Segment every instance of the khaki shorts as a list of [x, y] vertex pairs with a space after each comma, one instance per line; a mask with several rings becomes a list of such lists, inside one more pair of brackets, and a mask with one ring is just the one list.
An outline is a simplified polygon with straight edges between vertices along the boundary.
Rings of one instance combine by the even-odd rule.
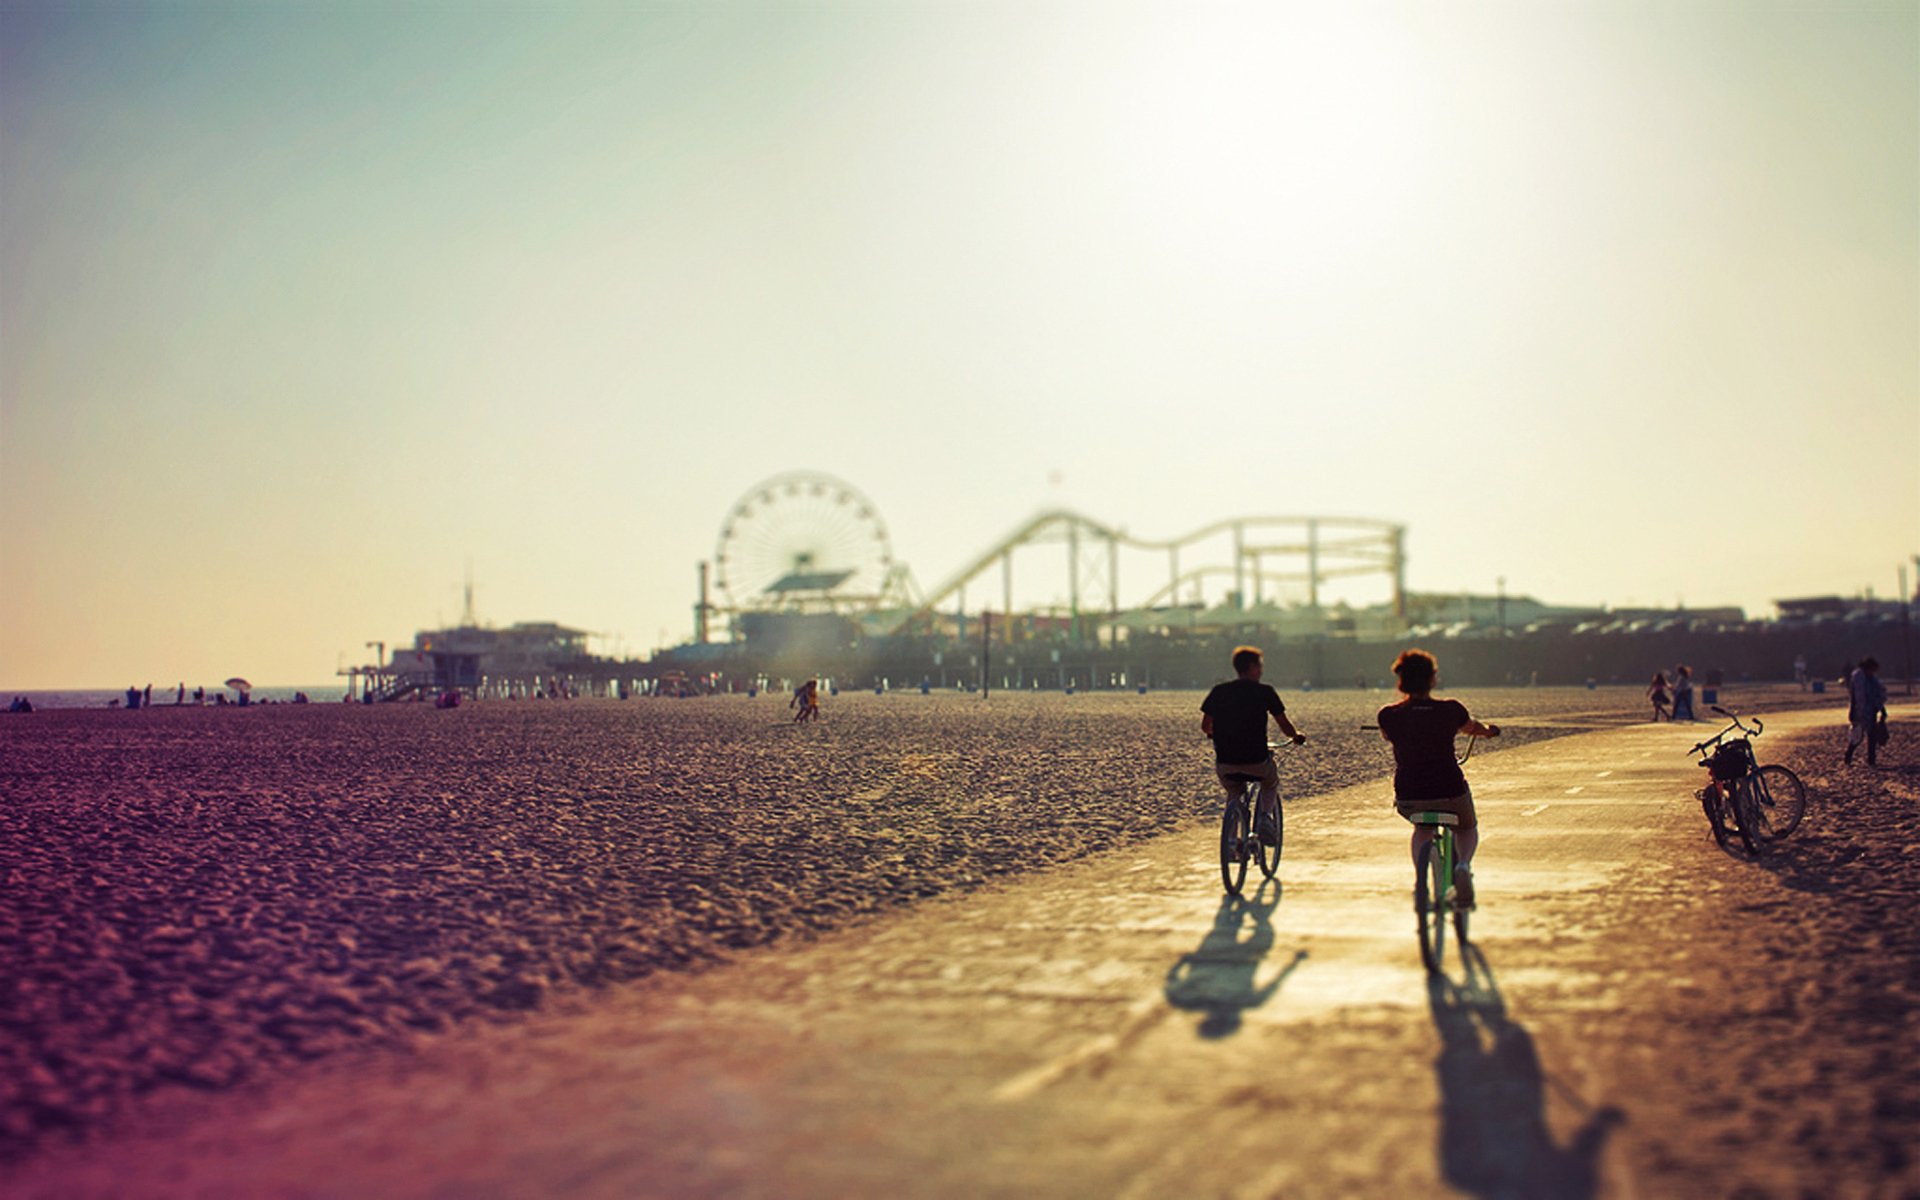
[[1460, 819], [1456, 828], [1459, 832], [1477, 829], [1477, 818], [1470, 787], [1457, 796], [1445, 799], [1429, 800], [1395, 801], [1396, 812], [1404, 818], [1410, 818], [1413, 814], [1421, 812], [1444, 812], [1456, 815]]
[[1270, 756], [1261, 762], [1235, 764], [1215, 762], [1216, 775], [1223, 787], [1236, 792], [1241, 785], [1240, 781], [1228, 779], [1230, 775], [1245, 775], [1257, 778], [1265, 789], [1277, 788], [1278, 782], [1277, 765], [1274, 759]]

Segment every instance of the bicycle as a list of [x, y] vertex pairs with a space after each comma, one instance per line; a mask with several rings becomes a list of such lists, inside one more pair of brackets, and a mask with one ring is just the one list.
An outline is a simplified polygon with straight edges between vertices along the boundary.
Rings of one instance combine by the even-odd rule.
[[1765, 724], [1756, 717], [1749, 728], [1734, 711], [1715, 705], [1710, 710], [1731, 720], [1728, 728], [1689, 749], [1711, 773], [1707, 786], [1696, 792], [1717, 845], [1726, 847], [1730, 825], [1749, 854], [1757, 857], [1765, 845], [1791, 835], [1798, 827], [1805, 813], [1805, 788], [1795, 773], [1781, 765], [1758, 765], [1750, 740], [1761, 735]]
[[[1263, 878], [1272, 880], [1281, 860], [1284, 832], [1284, 812], [1277, 795], [1274, 810], [1274, 841], [1270, 847], [1255, 834], [1253, 815], [1257, 810], [1257, 800], [1261, 777], [1242, 773], [1231, 773], [1222, 777], [1240, 786], [1229, 794], [1223, 812], [1220, 839], [1220, 864], [1223, 883], [1229, 895], [1240, 896], [1249, 858], [1257, 856]], [[1280, 749], [1278, 744], [1268, 743], [1269, 752]]]
[[[1434, 827], [1434, 836], [1420, 849], [1415, 866], [1414, 910], [1423, 964], [1430, 973], [1440, 973], [1444, 957], [1447, 919], [1450, 914], [1463, 962], [1470, 942], [1468, 931], [1471, 908], [1458, 904], [1453, 876], [1457, 862], [1456, 829], [1460, 818], [1451, 812], [1423, 811], [1407, 815], [1411, 824]], [[1469, 735], [1466, 751], [1456, 759], [1464, 767], [1478, 738]]]
[[[1423, 964], [1430, 973], [1439, 973], [1443, 966], [1447, 923], [1450, 915], [1463, 962], [1469, 945], [1469, 925], [1471, 908], [1458, 903], [1453, 874], [1457, 863], [1456, 829], [1460, 818], [1452, 812], [1420, 811], [1402, 815], [1414, 826], [1431, 826], [1435, 835], [1421, 847], [1415, 859], [1414, 902], [1417, 935]], [[1465, 752], [1455, 756], [1462, 767], [1470, 758], [1478, 738], [1470, 734]], [[1378, 725], [1365, 725], [1362, 729], [1377, 730]]]

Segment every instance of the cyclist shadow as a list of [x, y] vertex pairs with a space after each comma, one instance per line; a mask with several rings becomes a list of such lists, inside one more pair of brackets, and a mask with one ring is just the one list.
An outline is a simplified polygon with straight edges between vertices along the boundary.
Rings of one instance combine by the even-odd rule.
[[[1470, 945], [1462, 951], [1467, 973], [1459, 984], [1437, 973], [1428, 979], [1430, 1010], [1443, 1044], [1436, 1066], [1441, 1097], [1440, 1159], [1445, 1180], [1469, 1194], [1484, 1197], [1593, 1197], [1598, 1183], [1598, 1158], [1609, 1132], [1626, 1119], [1613, 1105], [1594, 1109], [1543, 1071], [1532, 1036], [1508, 1015], [1489, 965], [1477, 947]], [[1585, 1114], [1585, 1122], [1564, 1147], [1556, 1142], [1545, 1118], [1545, 1091], [1549, 1082]]]
[[[1258, 972], [1274, 944], [1272, 917], [1282, 898], [1278, 880], [1266, 880], [1251, 898], [1224, 896], [1211, 928], [1196, 949], [1181, 956], [1168, 970], [1164, 984], [1165, 998], [1172, 1007], [1204, 1014], [1196, 1032], [1203, 1038], [1221, 1039], [1239, 1032], [1245, 1011], [1266, 1003], [1307, 956], [1304, 950], [1296, 951], [1291, 961], [1265, 984], [1257, 984]], [[1250, 935], [1242, 940], [1242, 930], [1251, 925]]]

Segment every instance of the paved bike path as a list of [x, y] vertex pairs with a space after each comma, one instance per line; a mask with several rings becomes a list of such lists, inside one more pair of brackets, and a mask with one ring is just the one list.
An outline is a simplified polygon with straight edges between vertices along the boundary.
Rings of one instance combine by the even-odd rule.
[[[1636, 1195], [1616, 1145], [1633, 1134], [1631, 1098], [1611, 1094], [1607, 1059], [1580, 1031], [1630, 1002], [1633, 969], [1585, 969], [1616, 908], [1661, 900], [1661, 855], [1705, 837], [1686, 748], [1717, 725], [1625, 727], [1475, 756], [1468, 768], [1486, 832], [1478, 867], [1477, 959], [1470, 977], [1449, 946], [1451, 984], [1430, 986], [1413, 942], [1406, 826], [1391, 815], [1384, 781], [1290, 802], [1283, 880], [1238, 903], [1220, 897], [1214, 829], [1197, 828], [902, 912], [819, 940], [756, 951], [715, 969], [606, 990], [513, 1026], [474, 1029], [430, 1044], [418, 1057], [363, 1055], [251, 1093], [203, 1098], [143, 1132], [79, 1152], [51, 1153], [14, 1182], [22, 1195], [221, 1194], [325, 1196], [930, 1196], [1383, 1195], [1452, 1188], [1480, 1194]], [[1834, 719], [1815, 712], [1782, 714], [1768, 736]]]

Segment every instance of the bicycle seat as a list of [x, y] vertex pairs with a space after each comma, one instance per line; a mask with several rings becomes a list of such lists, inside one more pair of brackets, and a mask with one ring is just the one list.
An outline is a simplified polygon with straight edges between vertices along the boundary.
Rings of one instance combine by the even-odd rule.
[[1264, 781], [1263, 777], [1244, 773], [1229, 773], [1219, 776], [1224, 780], [1241, 783], [1259, 783]]
[[1432, 825], [1455, 826], [1459, 825], [1459, 818], [1457, 814], [1433, 811], [1425, 811], [1409, 814], [1403, 814], [1410, 822], [1419, 825]]

